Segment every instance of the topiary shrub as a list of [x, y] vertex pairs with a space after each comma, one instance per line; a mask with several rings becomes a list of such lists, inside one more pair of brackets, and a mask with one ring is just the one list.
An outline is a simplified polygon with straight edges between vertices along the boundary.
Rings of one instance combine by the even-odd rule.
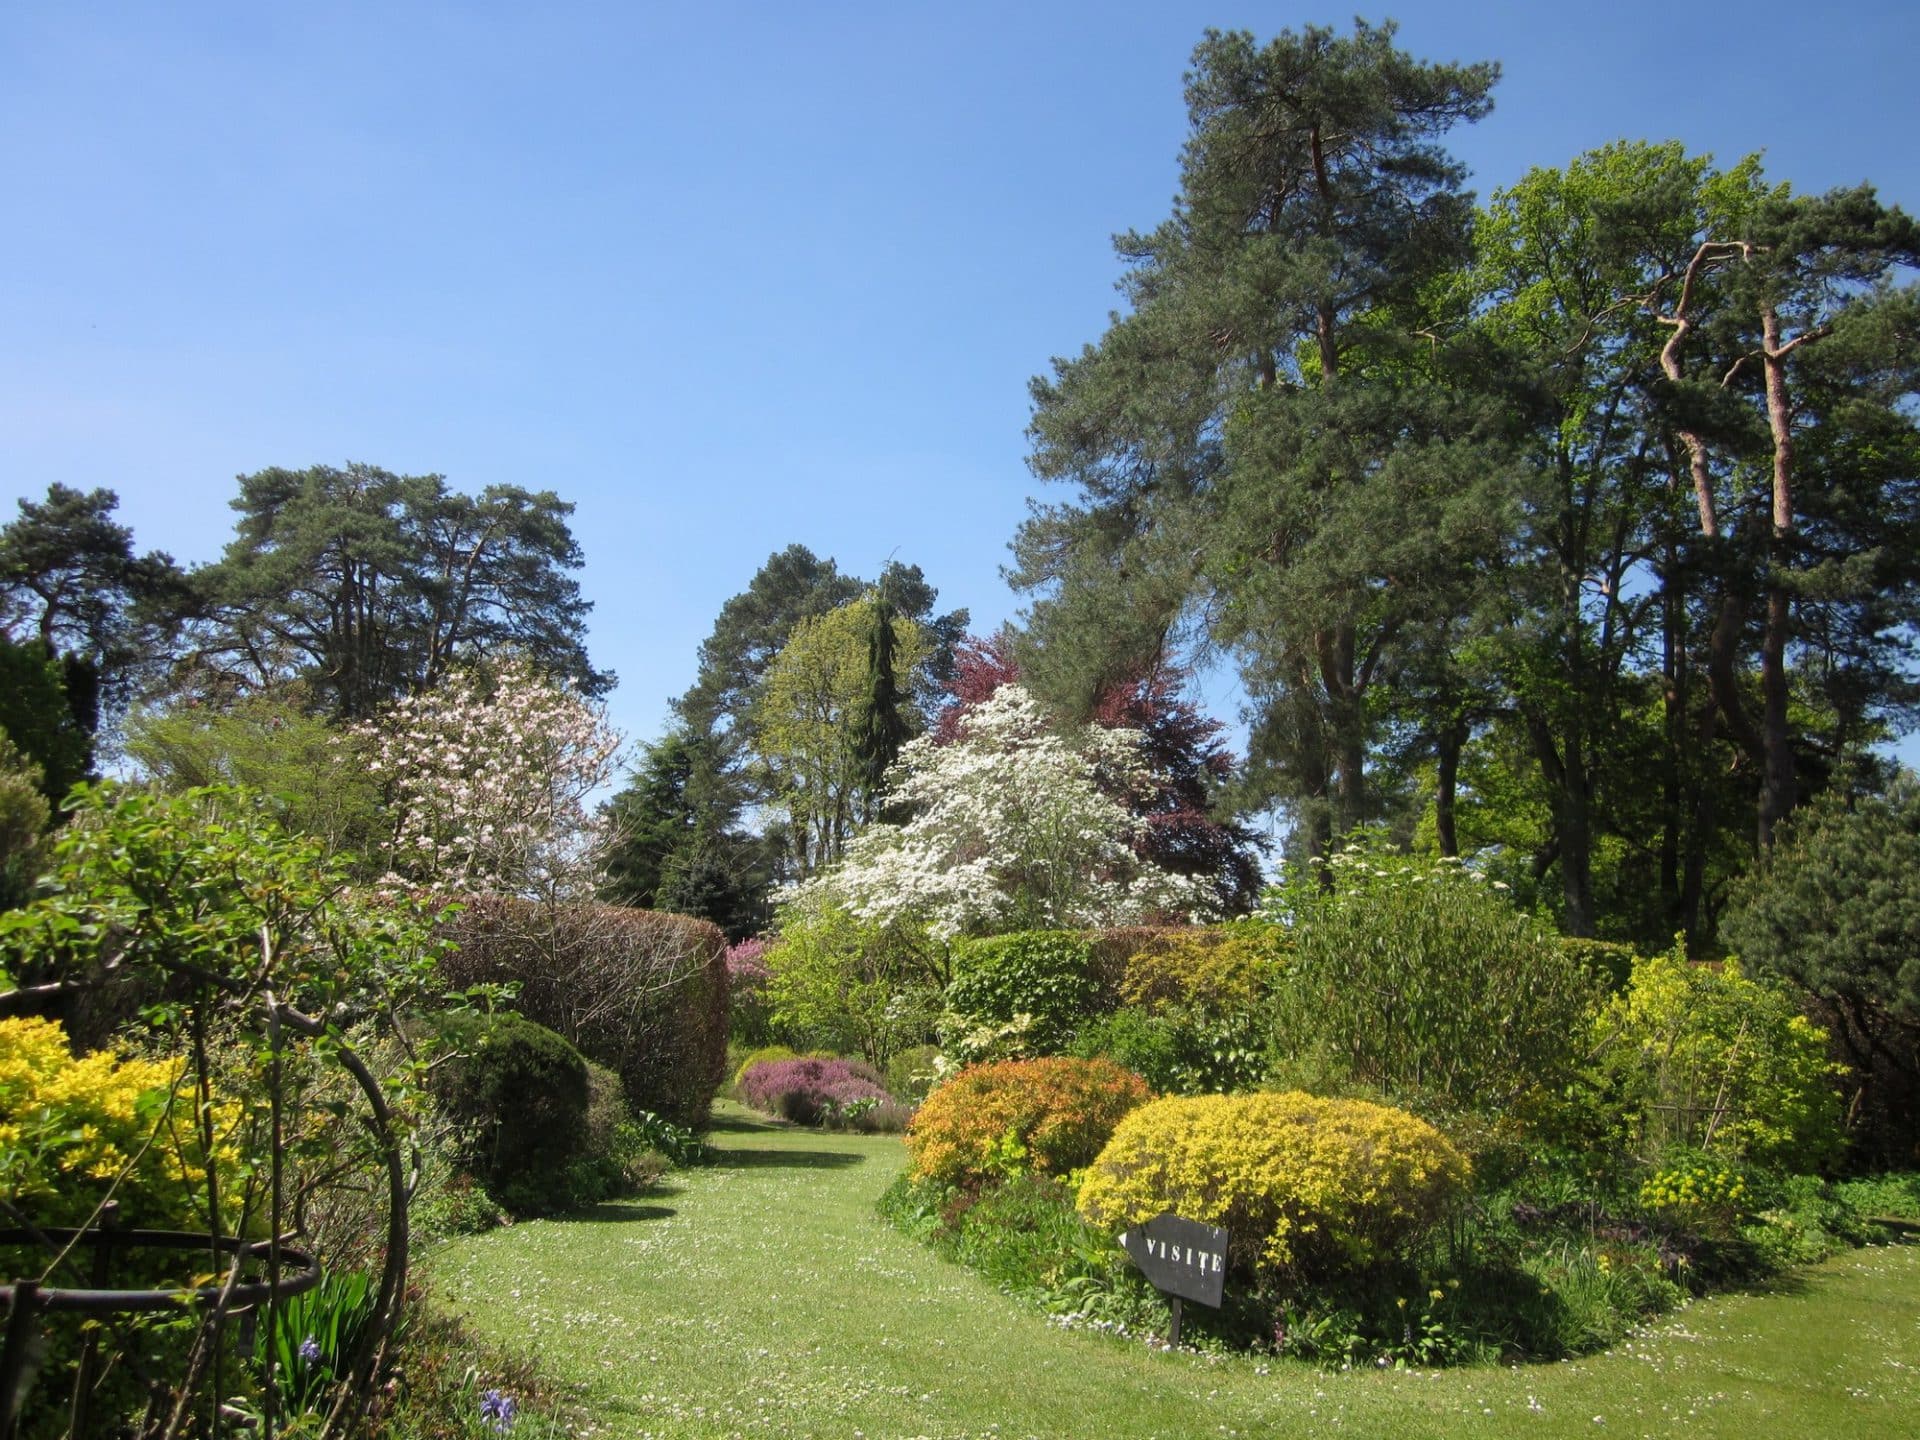
[[1437, 1220], [1469, 1184], [1470, 1165], [1437, 1129], [1405, 1111], [1357, 1100], [1327, 1100], [1296, 1092], [1163, 1099], [1137, 1109], [1120, 1121], [1081, 1185], [1077, 1207], [1090, 1221], [1115, 1229], [1143, 1222], [1166, 1210], [1229, 1230], [1232, 1263], [1254, 1276], [1306, 1277], [1364, 1265], [1389, 1256]]
[[1037, 1053], [1052, 1054], [1062, 1050], [1096, 1002], [1098, 989], [1090, 970], [1091, 948], [1085, 936], [1073, 931], [1026, 931], [964, 942], [956, 947], [946, 1003], [960, 1020], [951, 1030], [970, 1031], [986, 1023], [1008, 1023], [1020, 1016], [1032, 1017], [1023, 1034], [1024, 1044]]
[[705, 1127], [713, 1095], [727, 1079], [728, 989], [724, 935], [710, 922], [593, 902], [548, 906], [501, 896], [470, 897], [442, 933], [458, 948], [440, 961], [440, 973], [454, 988], [513, 982], [519, 986], [515, 1004], [522, 1014], [562, 1035], [583, 1054], [618, 1073], [628, 1104], [694, 1128]]
[[456, 1149], [461, 1162], [505, 1208], [519, 1215], [550, 1215], [575, 1204], [574, 1167], [589, 1154], [591, 1085], [587, 1060], [560, 1035], [515, 1013], [461, 1012], [440, 1017], [437, 1026], [445, 1054], [431, 1071], [430, 1088], [444, 1115], [461, 1129]]
[[742, 1100], [755, 1108], [801, 1125], [832, 1125], [850, 1123], [860, 1115], [892, 1101], [877, 1073], [863, 1062], [836, 1058], [807, 1057], [762, 1061], [745, 1069], [738, 1087]]
[[930, 1092], [906, 1132], [914, 1177], [973, 1190], [1018, 1173], [1065, 1174], [1092, 1161], [1122, 1117], [1152, 1097], [1143, 1079], [1106, 1060], [1057, 1057], [972, 1066]]

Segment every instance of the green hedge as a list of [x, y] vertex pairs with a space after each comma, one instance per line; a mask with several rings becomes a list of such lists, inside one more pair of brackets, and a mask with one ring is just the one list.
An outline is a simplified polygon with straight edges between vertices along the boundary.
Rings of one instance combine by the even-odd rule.
[[519, 986], [515, 1005], [527, 1017], [557, 1032], [586, 1056], [618, 1074], [629, 1105], [691, 1128], [704, 1128], [714, 1094], [727, 1079], [728, 991], [724, 935], [708, 921], [597, 903], [579, 903], [550, 907], [504, 897], [475, 897], [448, 923], [445, 934], [458, 948], [440, 962], [443, 976], [456, 988], [511, 981]]

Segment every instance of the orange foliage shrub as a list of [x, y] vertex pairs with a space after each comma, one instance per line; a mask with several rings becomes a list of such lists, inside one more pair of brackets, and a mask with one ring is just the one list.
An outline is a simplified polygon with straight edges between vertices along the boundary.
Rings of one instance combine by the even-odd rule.
[[1142, 1078], [1106, 1060], [1056, 1057], [985, 1064], [968, 1068], [933, 1091], [916, 1114], [906, 1134], [914, 1177], [973, 1189], [1022, 1173], [1063, 1174], [1092, 1162], [1124, 1116], [1152, 1098]]

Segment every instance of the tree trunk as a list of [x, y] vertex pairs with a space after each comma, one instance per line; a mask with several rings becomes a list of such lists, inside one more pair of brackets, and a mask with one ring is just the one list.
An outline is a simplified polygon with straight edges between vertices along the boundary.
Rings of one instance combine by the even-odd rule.
[[1790, 347], [1782, 347], [1778, 314], [1770, 304], [1762, 312], [1766, 405], [1773, 446], [1772, 485], [1772, 519], [1766, 587], [1766, 618], [1761, 664], [1763, 749], [1765, 777], [1757, 819], [1761, 849], [1770, 848], [1778, 827], [1797, 803], [1797, 786], [1789, 723], [1789, 687], [1785, 658], [1791, 619], [1791, 598], [1784, 579], [1790, 567], [1794, 519], [1792, 489], [1793, 446], [1792, 417], [1785, 376], [1785, 357]]
[[1565, 929], [1573, 936], [1592, 937], [1595, 919], [1591, 877], [1592, 853], [1592, 828], [1590, 782], [1585, 769], [1583, 740], [1577, 720], [1567, 725], [1559, 743], [1545, 717], [1530, 715], [1527, 723], [1537, 757], [1546, 780], [1562, 879]]
[[1437, 740], [1437, 783], [1435, 801], [1435, 818], [1437, 840], [1441, 856], [1456, 859], [1459, 853], [1456, 825], [1456, 802], [1458, 767], [1467, 734], [1466, 726], [1457, 722], [1444, 728]]

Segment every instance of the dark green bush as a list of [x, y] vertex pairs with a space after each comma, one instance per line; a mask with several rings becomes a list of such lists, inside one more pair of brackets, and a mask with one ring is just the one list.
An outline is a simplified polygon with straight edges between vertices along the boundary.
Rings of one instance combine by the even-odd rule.
[[1608, 993], [1617, 994], [1628, 986], [1637, 954], [1632, 945], [1589, 938], [1561, 936], [1559, 943], [1564, 952], [1576, 960], [1605, 987]]
[[438, 1027], [446, 1053], [432, 1071], [431, 1088], [444, 1114], [461, 1130], [456, 1149], [463, 1166], [506, 1208], [518, 1215], [550, 1215], [574, 1205], [582, 1169], [592, 1163], [591, 1084], [588, 1063], [562, 1036], [517, 1014], [464, 1012], [441, 1017]]
[[587, 1056], [618, 1074], [628, 1105], [696, 1129], [705, 1125], [713, 1096], [727, 1078], [728, 990], [724, 935], [709, 922], [593, 902], [550, 906], [488, 895], [469, 900], [445, 933], [459, 948], [441, 962], [441, 974], [459, 989], [487, 983], [517, 983], [519, 1011], [557, 1032]]
[[1853, 1163], [1863, 1168], [1911, 1168], [1920, 1161], [1920, 780], [1907, 775], [1881, 797], [1853, 797], [1836, 791], [1820, 796], [1795, 813], [1784, 835], [1735, 890], [1721, 929], [1721, 938], [1757, 975], [1785, 981], [1829, 1033], [1839, 1059], [1850, 1068], [1845, 1108]]

